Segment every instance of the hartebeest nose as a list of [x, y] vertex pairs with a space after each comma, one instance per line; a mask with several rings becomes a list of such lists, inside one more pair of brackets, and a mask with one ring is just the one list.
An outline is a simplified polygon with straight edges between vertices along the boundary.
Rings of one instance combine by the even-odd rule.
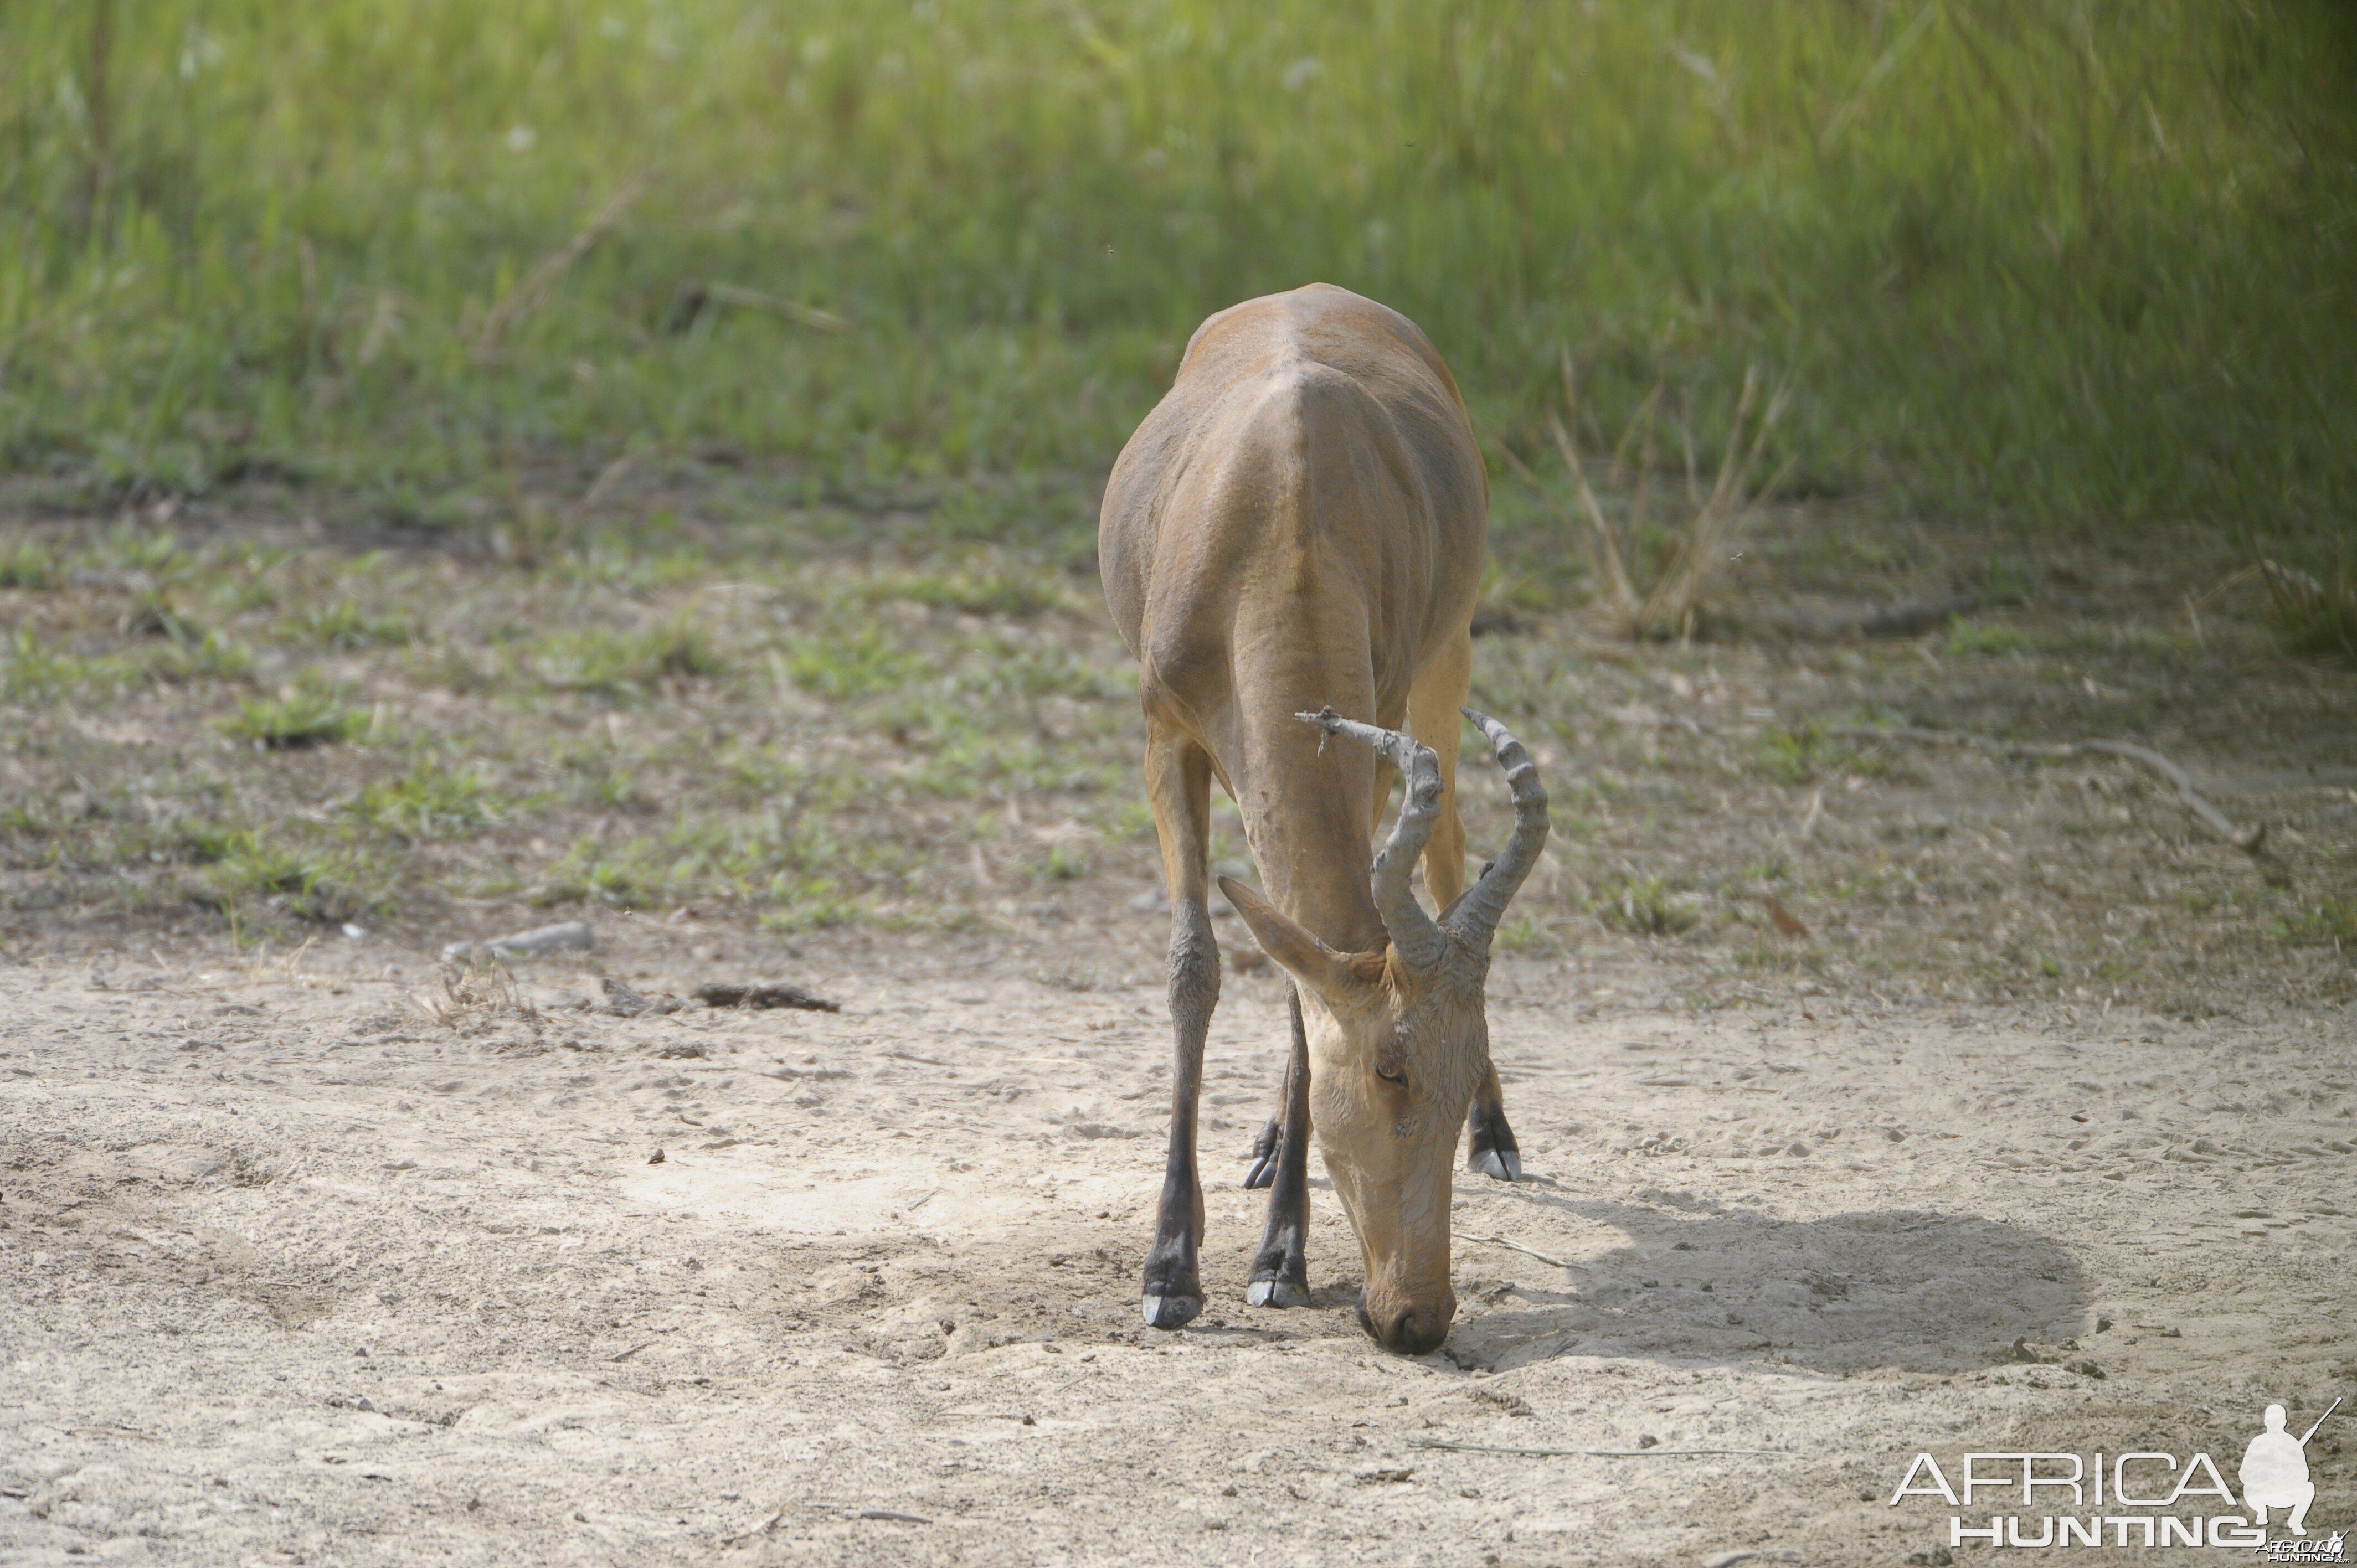
[[1370, 1314], [1362, 1303], [1359, 1313], [1362, 1326], [1388, 1350], [1404, 1355], [1424, 1355], [1438, 1348], [1446, 1337], [1454, 1311], [1445, 1308], [1406, 1306], [1379, 1320]]

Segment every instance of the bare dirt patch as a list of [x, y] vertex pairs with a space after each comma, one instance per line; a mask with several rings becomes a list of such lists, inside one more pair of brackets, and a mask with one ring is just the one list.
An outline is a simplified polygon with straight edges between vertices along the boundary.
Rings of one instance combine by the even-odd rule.
[[[592, 1013], [593, 974], [532, 970], [515, 1000], [436, 1024], [412, 1000], [443, 993], [431, 966], [360, 960], [274, 973], [167, 964], [18, 968], [0, 1053], [0, 1320], [5, 1320], [0, 1530], [13, 1561], [608, 1562], [1352, 1560], [1372, 1547], [1427, 1563], [1684, 1562], [1740, 1549], [1889, 1563], [1945, 1541], [1942, 1510], [1883, 1506], [1916, 1449], [2231, 1449], [2269, 1399], [2319, 1412], [2350, 1351], [2341, 1304], [2356, 1101], [2345, 1013], [2268, 1007], [2197, 1023], [2058, 1004], [1899, 1007], [1821, 996], [1736, 1012], [1597, 1006], [1582, 965], [1506, 958], [1492, 1017], [1533, 1181], [1458, 1188], [1458, 1324], [1438, 1356], [1389, 1359], [1357, 1328], [1351, 1238], [1321, 1188], [1310, 1252], [1317, 1305], [1273, 1313], [1241, 1305], [1263, 1198], [1237, 1186], [1275, 1086], [1283, 992], [1266, 974], [1231, 980], [1211, 1046], [1207, 1317], [1177, 1336], [1139, 1326], [1135, 1295], [1159, 1176], [1165, 1040], [1149, 917], [1071, 940], [819, 939], [802, 968], [845, 1012]], [[619, 928], [604, 961], [656, 993], [685, 955], [676, 929]], [[2345, 1520], [2357, 1490], [2330, 1432], [2317, 1519]], [[1107, 978], [1080, 993], [1032, 977], [1057, 956], [1090, 958]], [[1638, 1449], [1639, 1458], [1551, 1458], [1423, 1445]], [[1759, 1453], [1654, 1457], [1652, 1447]]]

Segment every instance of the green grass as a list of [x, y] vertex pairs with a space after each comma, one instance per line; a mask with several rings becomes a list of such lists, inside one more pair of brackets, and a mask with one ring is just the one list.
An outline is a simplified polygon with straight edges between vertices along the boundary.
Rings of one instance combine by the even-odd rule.
[[1945, 650], [1952, 657], [1995, 657], [2038, 650], [2042, 645], [2040, 640], [2032, 635], [2008, 627], [1967, 619], [1959, 619], [1951, 625], [1945, 642]]
[[59, 579], [59, 565], [52, 553], [36, 540], [10, 539], [0, 542], [0, 588], [38, 593], [51, 587]]
[[208, 629], [187, 639], [176, 639], [149, 660], [148, 669], [159, 679], [182, 682], [233, 679], [249, 671], [253, 659], [250, 650], [217, 630]]
[[1494, 934], [1492, 945], [1496, 950], [1507, 953], [1523, 953], [1531, 951], [1539, 947], [1545, 936], [1544, 929], [1534, 915], [1525, 914], [1514, 919], [1502, 922]]
[[0, 648], [0, 697], [12, 701], [52, 700], [80, 692], [107, 688], [125, 681], [127, 660], [118, 656], [83, 657], [59, 647], [27, 626], [15, 631]]
[[2357, 899], [2345, 900], [2326, 895], [2314, 907], [2287, 915], [2271, 918], [2268, 923], [2275, 934], [2287, 942], [2329, 944], [2341, 949], [2357, 948]]
[[356, 816], [374, 828], [412, 843], [463, 836], [500, 822], [508, 808], [491, 790], [479, 768], [447, 768], [437, 757], [420, 757], [404, 776], [368, 782], [352, 807]]
[[1758, 749], [1759, 765], [1772, 777], [1787, 784], [1802, 784], [1814, 779], [1836, 751], [1819, 724], [1805, 724], [1795, 727], [1773, 726], [1761, 736]]
[[898, 690], [919, 676], [924, 668], [922, 659], [906, 650], [872, 625], [856, 637], [827, 636], [798, 639], [784, 655], [783, 667], [791, 681], [805, 690], [838, 702]]
[[884, 884], [913, 866], [920, 856], [911, 846], [874, 840], [853, 841], [838, 837], [828, 825], [776, 809], [748, 818], [682, 815], [667, 831], [607, 844], [585, 838], [553, 867], [536, 897], [544, 903], [591, 902], [629, 908], [660, 908], [701, 899], [729, 901], [763, 910], [765, 922], [786, 929], [840, 924], [857, 917], [873, 901], [845, 889], [844, 878]]
[[369, 716], [343, 705], [332, 694], [316, 689], [297, 688], [274, 697], [241, 699], [238, 712], [221, 722], [223, 732], [266, 750], [296, 750], [349, 740], [367, 725]]
[[231, 835], [203, 875], [209, 894], [242, 925], [250, 925], [257, 915], [285, 915], [303, 922], [338, 923], [381, 912], [391, 905], [384, 871], [351, 847], [292, 843], [258, 829]]
[[[2314, 571], [2357, 508], [2357, 321], [2345, 292], [2357, 263], [2357, 19], [2324, 0], [2246, 7], [2191, 0], [1964, 0], [1799, 6], [1715, 0], [1529, 5], [1501, 0], [1379, 0], [1364, 7], [1151, 0], [1123, 7], [924, 0], [910, 9], [840, 0], [614, 0], [605, 5], [145, 0], [43, 0], [0, 10], [0, 460], [101, 498], [285, 478], [361, 487], [394, 520], [483, 524], [519, 564], [554, 552], [571, 524], [517, 494], [535, 454], [651, 451], [764, 462], [820, 494], [899, 487], [942, 538], [1079, 542], [1089, 520], [1056, 476], [1101, 471], [1211, 309], [1320, 277], [1395, 303], [1432, 331], [1491, 436], [1537, 458], [1563, 349], [1582, 369], [1581, 437], [1603, 447], [1657, 382], [1715, 453], [1746, 363], [1792, 372], [1796, 398], [1777, 435], [1805, 489], [1889, 489], [1895, 504], [2032, 525], [2118, 526], [2190, 516], [2250, 526], [2272, 553]], [[1554, 514], [1509, 495], [1501, 544], [1543, 563]], [[641, 178], [644, 191], [566, 269], [535, 271]], [[829, 331], [763, 300], [822, 308], [847, 325]]]
[[1606, 925], [1641, 935], [1657, 936], [1678, 935], [1693, 929], [1700, 919], [1696, 910], [1682, 900], [1659, 878], [1631, 879], [1597, 896], [1591, 908]]
[[1893, 755], [1881, 747], [1831, 735], [1822, 723], [1808, 722], [1794, 725], [1773, 725], [1762, 733], [1755, 753], [1756, 766], [1768, 776], [1788, 785], [1804, 784], [1828, 775], [1838, 774], [1881, 778], [1894, 773]]
[[682, 619], [647, 632], [620, 633], [598, 629], [557, 632], [539, 641], [526, 655], [526, 664], [540, 682], [552, 689], [619, 699], [641, 696], [668, 676], [707, 676], [720, 673], [726, 666], [702, 631]]
[[282, 638], [346, 650], [406, 642], [411, 637], [410, 624], [404, 617], [371, 615], [349, 599], [311, 605], [285, 618], [277, 629]]
[[1000, 567], [971, 571], [963, 570], [889, 575], [877, 577], [866, 585], [866, 594], [875, 600], [900, 600], [980, 616], [1033, 617], [1046, 610], [1071, 606], [1074, 598], [1054, 578]]

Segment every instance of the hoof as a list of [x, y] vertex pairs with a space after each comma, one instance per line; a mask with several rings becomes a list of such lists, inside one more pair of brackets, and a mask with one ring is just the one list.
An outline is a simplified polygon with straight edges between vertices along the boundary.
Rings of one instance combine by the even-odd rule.
[[1281, 1124], [1273, 1117], [1256, 1138], [1252, 1161], [1243, 1182], [1245, 1189], [1265, 1188], [1273, 1185], [1282, 1150]]
[[1509, 1183], [1522, 1180], [1522, 1165], [1517, 1152], [1489, 1150], [1475, 1154], [1468, 1161], [1469, 1171]]
[[1251, 1306], [1285, 1308], [1302, 1307], [1311, 1305], [1308, 1291], [1300, 1284], [1278, 1279], [1260, 1279], [1252, 1281], [1248, 1286], [1246, 1300]]
[[1148, 1294], [1142, 1299], [1143, 1318], [1147, 1326], [1157, 1329], [1173, 1330], [1181, 1327], [1200, 1315], [1202, 1309], [1201, 1298], [1194, 1296], [1168, 1296]]

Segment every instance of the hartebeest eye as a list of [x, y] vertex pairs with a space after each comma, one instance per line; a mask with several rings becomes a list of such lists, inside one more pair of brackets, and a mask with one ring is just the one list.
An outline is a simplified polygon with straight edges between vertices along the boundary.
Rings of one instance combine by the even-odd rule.
[[1404, 1086], [1405, 1081], [1405, 1072], [1396, 1068], [1385, 1066], [1379, 1066], [1375, 1069], [1376, 1076], [1387, 1082]]

